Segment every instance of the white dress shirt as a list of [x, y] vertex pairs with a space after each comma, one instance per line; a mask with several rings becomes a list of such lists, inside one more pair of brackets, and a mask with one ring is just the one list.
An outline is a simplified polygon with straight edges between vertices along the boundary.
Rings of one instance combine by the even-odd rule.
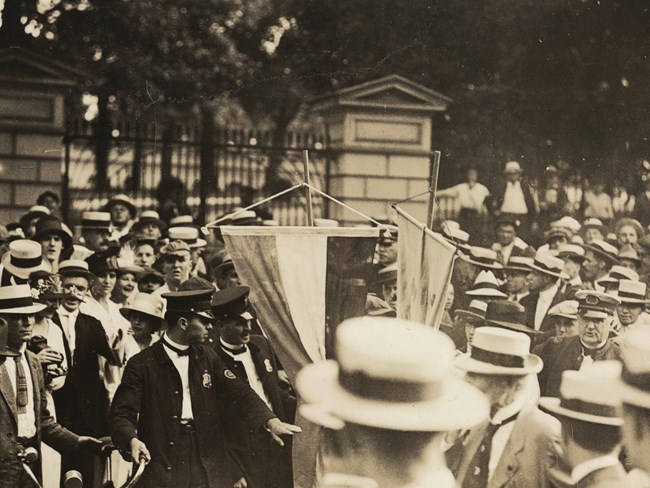
[[247, 350], [243, 353], [235, 354], [231, 353], [228, 349], [237, 349], [239, 346], [232, 345], [226, 342], [221, 339], [224, 351], [236, 361], [241, 362], [247, 375], [249, 385], [267, 405], [272, 410], [270, 399], [264, 389], [263, 383], [261, 381], [249, 348], [245, 345], [242, 346]]
[[76, 331], [75, 326], [77, 318], [80, 312], [79, 308], [73, 312], [69, 311], [62, 306], [57, 309], [57, 314], [59, 315], [63, 331], [67, 340], [70, 353], [70, 359], [71, 365], [74, 364], [74, 354], [76, 342]]
[[189, 355], [180, 355], [165, 344], [167, 342], [176, 348], [182, 350], [187, 350], [189, 346], [176, 343], [165, 334], [163, 342], [164, 349], [180, 375], [183, 393], [182, 396], [182, 407], [181, 418], [184, 420], [189, 420], [193, 419], [193, 414], [189, 381]]
[[[24, 369], [27, 385], [27, 404], [23, 412], [18, 411], [18, 437], [30, 439], [36, 435], [36, 425], [34, 395], [34, 387], [31, 372], [28, 361], [25, 354], [26, 346], [24, 342], [20, 349], [21, 354], [20, 361]], [[12, 357], [7, 357], [4, 366], [9, 377], [14, 394], [14, 398], [17, 398], [16, 360]]]
[[539, 298], [537, 302], [535, 314], [534, 325], [535, 330], [540, 330], [541, 325], [543, 321], [558, 290], [558, 286], [557, 281], [554, 285], [546, 290], [540, 291]]
[[[508, 423], [498, 428], [493, 437], [488, 467], [489, 471], [488, 479], [490, 479], [496, 468], [502, 456], [515, 424], [516, 420]], [[511, 417], [521, 411], [526, 403], [527, 395], [522, 394], [512, 403], [498, 410], [490, 422], [494, 424], [498, 424]]]
[[483, 185], [479, 183], [475, 183], [471, 188], [467, 182], [466, 182], [444, 190], [437, 191], [439, 196], [448, 196], [456, 198], [459, 206], [461, 208], [474, 210], [480, 213], [483, 213], [485, 209], [484, 204], [485, 200], [490, 194], [489, 190]]
[[528, 213], [528, 208], [525, 199], [522, 187], [519, 181], [513, 182], [507, 181], [503, 202], [500, 210], [504, 213], [519, 214], [523, 215]]

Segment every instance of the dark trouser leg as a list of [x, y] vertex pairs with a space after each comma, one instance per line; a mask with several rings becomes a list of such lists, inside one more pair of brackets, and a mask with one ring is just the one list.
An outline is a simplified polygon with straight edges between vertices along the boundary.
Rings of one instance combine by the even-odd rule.
[[199, 456], [198, 444], [194, 427], [190, 424], [181, 426], [181, 434], [178, 444], [178, 464], [173, 474], [172, 486], [180, 488], [208, 488], [208, 483], [207, 474]]

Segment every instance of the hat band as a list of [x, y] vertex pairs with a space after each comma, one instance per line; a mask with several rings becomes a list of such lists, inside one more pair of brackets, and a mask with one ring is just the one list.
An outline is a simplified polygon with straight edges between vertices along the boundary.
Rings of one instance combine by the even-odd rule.
[[35, 267], [40, 265], [42, 261], [42, 255], [34, 258], [18, 258], [12, 255], [10, 257], [10, 263], [17, 268], [27, 269]]
[[59, 274], [64, 275], [82, 274], [86, 275], [90, 273], [90, 271], [82, 267], [74, 266], [69, 266], [71, 267], [60, 268], [59, 270]]
[[431, 383], [410, 382], [402, 380], [381, 378], [372, 377], [361, 371], [347, 371], [342, 368], [339, 372], [339, 381], [341, 385], [345, 390], [354, 395], [363, 398], [387, 402], [418, 402], [430, 400], [439, 396], [439, 384]]
[[0, 314], [4, 310], [8, 309], [25, 307], [29, 307], [33, 305], [33, 300], [31, 296], [25, 297], [16, 297], [12, 298], [0, 299]]
[[480, 282], [474, 284], [471, 289], [473, 291], [484, 289], [492, 289], [499, 290], [499, 286], [497, 284], [488, 282]]
[[82, 227], [98, 227], [107, 228], [107, 230], [110, 226], [110, 222], [109, 221], [101, 220], [82, 220]]
[[621, 298], [628, 298], [641, 300], [645, 300], [645, 295], [640, 295], [635, 293], [622, 291], [619, 288], [618, 293], [618, 297]]
[[495, 260], [488, 257], [481, 257], [470, 254], [470, 259], [474, 261], [482, 264], [493, 265], [495, 262]]
[[541, 269], [550, 273], [557, 274], [561, 273], [563, 271], [560, 269], [556, 268], [552, 268], [543, 263], [539, 261], [535, 260], [533, 265]]
[[617, 418], [617, 413], [615, 407], [585, 401], [578, 399], [569, 399], [562, 397], [560, 402], [560, 406], [572, 411], [584, 414], [610, 418]]
[[524, 357], [514, 355], [499, 353], [472, 346], [470, 357], [476, 360], [492, 364], [498, 366], [513, 368], [524, 368]]
[[190, 312], [197, 313], [202, 312], [211, 311], [211, 303], [208, 299], [207, 301], [203, 301], [193, 302], [192, 306], [188, 308], [167, 308], [168, 311], [183, 312]]

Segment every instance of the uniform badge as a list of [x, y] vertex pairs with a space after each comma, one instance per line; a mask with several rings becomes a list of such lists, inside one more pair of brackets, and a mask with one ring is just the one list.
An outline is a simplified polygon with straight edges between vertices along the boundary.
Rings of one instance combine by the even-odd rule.
[[273, 368], [269, 359], [265, 359], [264, 362], [265, 367], [267, 372], [271, 373], [272, 371], [273, 373]]
[[203, 375], [202, 379], [203, 381], [203, 387], [206, 388], [211, 388], [212, 384], [212, 381], [211, 376], [209, 373], [205, 372]]
[[233, 380], [237, 378], [236, 377], [234, 373], [228, 369], [225, 369], [224, 372], [224, 376], [229, 379]]

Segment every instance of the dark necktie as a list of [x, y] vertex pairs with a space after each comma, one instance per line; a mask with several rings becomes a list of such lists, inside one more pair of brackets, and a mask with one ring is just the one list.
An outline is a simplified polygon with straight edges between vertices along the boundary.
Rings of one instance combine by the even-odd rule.
[[489, 464], [493, 438], [499, 428], [513, 421], [517, 418], [519, 412], [505, 420], [499, 424], [495, 424], [489, 423], [486, 429], [482, 440], [468, 467], [462, 486], [462, 488], [484, 488], [488, 485], [489, 468]]
[[18, 409], [19, 413], [23, 413], [26, 411], [26, 407], [28, 403], [28, 392], [27, 381], [25, 371], [22, 362], [22, 355], [14, 358], [16, 363], [16, 389], [17, 393], [16, 397]]
[[603, 348], [604, 347], [602, 347], [595, 349], [591, 349], [585, 348], [583, 345], [583, 357], [590, 356], [593, 360], [597, 360], [597, 359], [600, 355]]
[[181, 349], [171, 344], [170, 344], [163, 336], [162, 341], [166, 347], [173, 351], [180, 356], [188, 356], [190, 353], [190, 349], [189, 347], [185, 349]]

